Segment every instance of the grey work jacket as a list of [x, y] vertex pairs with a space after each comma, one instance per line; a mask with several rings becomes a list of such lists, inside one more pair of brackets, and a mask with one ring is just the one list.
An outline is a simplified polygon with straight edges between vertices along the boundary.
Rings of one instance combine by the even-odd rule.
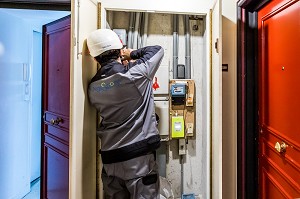
[[143, 155], [148, 154], [158, 148], [160, 143], [160, 139], [156, 123], [154, 104], [154, 100], [152, 88], [152, 80], [160, 64], [164, 54], [162, 46], [149, 46], [131, 52], [131, 57], [136, 62], [130, 62], [127, 68], [115, 61], [110, 62], [101, 67], [90, 83], [88, 91], [90, 101], [96, 108], [99, 112], [102, 118], [101, 128], [97, 129], [97, 133], [101, 140], [101, 154], [103, 163], [106, 164], [125, 161]]

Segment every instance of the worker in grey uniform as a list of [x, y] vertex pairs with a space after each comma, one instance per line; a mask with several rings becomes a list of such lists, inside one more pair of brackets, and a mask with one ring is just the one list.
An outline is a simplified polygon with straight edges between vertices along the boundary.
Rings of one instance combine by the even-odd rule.
[[[160, 145], [160, 137], [158, 133], [153, 94], [152, 87], [152, 80], [160, 64], [164, 54], [162, 46], [150, 46], [135, 50], [129, 49], [122, 49], [123, 46], [118, 36], [112, 30], [106, 29], [98, 29], [90, 34], [87, 39], [87, 43], [90, 53], [101, 66], [97, 73], [92, 79], [88, 89], [89, 99], [99, 112], [102, 119], [100, 128], [96, 131], [101, 140], [101, 158], [103, 163], [102, 178], [105, 194], [105, 198], [114, 199], [155, 199], [160, 197], [159, 190], [159, 179], [158, 170], [155, 158], [155, 151]], [[130, 61], [125, 66], [121, 63], [125, 60]]]

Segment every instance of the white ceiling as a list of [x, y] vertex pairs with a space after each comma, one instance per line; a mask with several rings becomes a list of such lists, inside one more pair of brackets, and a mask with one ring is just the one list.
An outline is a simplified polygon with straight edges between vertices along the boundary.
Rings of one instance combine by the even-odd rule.
[[39, 25], [41, 26], [45, 24], [49, 23], [57, 19], [61, 18], [70, 14], [70, 12], [68, 11], [57, 11], [43, 10], [39, 10], [19, 9], [12, 9], [0, 8], [0, 12], [4, 12], [10, 15], [21, 18], [22, 19], [28, 21], [32, 21], [35, 25]]

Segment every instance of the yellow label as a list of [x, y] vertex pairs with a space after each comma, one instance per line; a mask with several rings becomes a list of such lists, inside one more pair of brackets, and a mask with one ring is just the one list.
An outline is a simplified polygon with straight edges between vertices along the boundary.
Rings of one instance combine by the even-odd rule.
[[171, 137], [174, 138], [183, 138], [184, 136], [184, 121], [183, 116], [173, 116], [172, 119], [171, 124], [172, 122], [172, 128]]

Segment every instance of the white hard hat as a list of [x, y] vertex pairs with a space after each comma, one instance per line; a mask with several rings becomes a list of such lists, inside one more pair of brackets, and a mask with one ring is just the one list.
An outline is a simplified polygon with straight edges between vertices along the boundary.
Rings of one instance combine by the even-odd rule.
[[95, 57], [101, 54], [106, 51], [116, 49], [121, 49], [123, 46], [117, 34], [113, 31], [109, 29], [98, 29], [92, 32], [91, 32], [87, 39], [87, 45], [91, 56]]

